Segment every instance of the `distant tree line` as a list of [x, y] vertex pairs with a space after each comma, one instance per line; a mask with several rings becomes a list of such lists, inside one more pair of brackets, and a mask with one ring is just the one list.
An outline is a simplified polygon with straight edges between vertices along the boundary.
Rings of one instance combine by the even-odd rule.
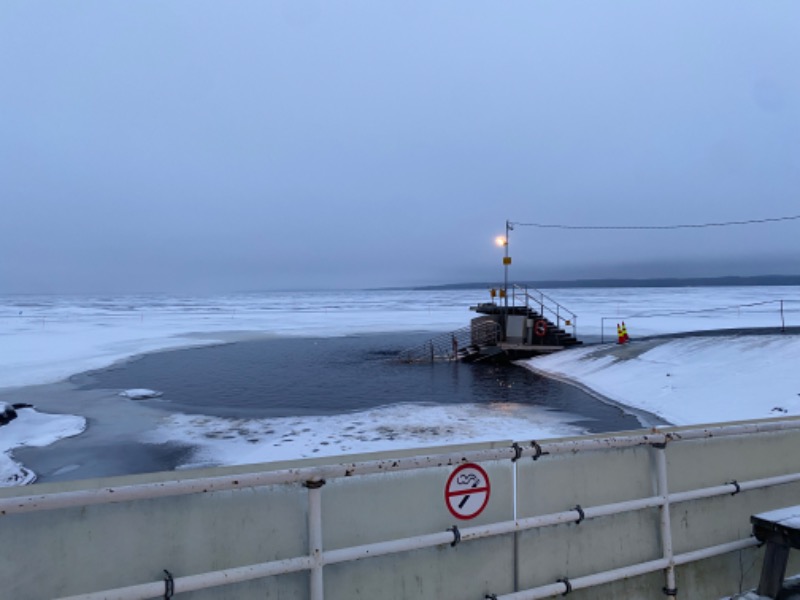
[[[733, 276], [690, 278], [657, 278], [637, 279], [617, 278], [595, 279], [557, 280], [527, 281], [515, 281], [517, 285], [535, 288], [603, 288], [648, 287], [697, 287], [720, 286], [796, 286], [800, 285], [800, 275], [764, 275], [762, 276]], [[422, 291], [429, 290], [486, 289], [498, 286], [498, 281], [488, 282], [456, 283], [415, 287], [411, 289]]]

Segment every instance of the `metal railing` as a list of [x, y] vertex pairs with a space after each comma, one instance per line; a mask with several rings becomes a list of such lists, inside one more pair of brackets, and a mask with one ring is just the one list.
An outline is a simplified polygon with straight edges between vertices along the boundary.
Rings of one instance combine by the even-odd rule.
[[560, 328], [564, 327], [572, 327], [572, 335], [577, 338], [577, 315], [556, 301], [539, 290], [525, 286], [514, 284], [512, 290], [512, 304], [516, 306], [516, 298], [519, 294], [524, 301], [524, 305], [528, 308], [533, 306], [538, 307], [539, 314], [546, 318], [554, 319], [556, 326]]
[[403, 362], [409, 363], [420, 362], [433, 362], [439, 360], [452, 361], [464, 356], [464, 354], [479, 346], [496, 345], [500, 339], [501, 329], [498, 323], [487, 320], [450, 332], [440, 334], [432, 338], [423, 344], [401, 352], [397, 359]]
[[[667, 477], [666, 451], [670, 446], [696, 440], [800, 430], [800, 420], [786, 420], [733, 424], [668, 432], [651, 431], [599, 438], [582, 438], [514, 444], [510, 447], [433, 455], [425, 455], [206, 478], [184, 481], [172, 481], [0, 499], [0, 515], [10, 515], [227, 490], [239, 490], [260, 486], [304, 483], [308, 490], [308, 555], [173, 578], [171, 582], [175, 594], [259, 579], [276, 575], [306, 571], [310, 573], [310, 600], [323, 600], [323, 569], [327, 565], [435, 547], [447, 552], [448, 546], [479, 539], [655, 508], [660, 509], [661, 558], [502, 595], [486, 596], [504, 600], [528, 600], [565, 595], [569, 592], [657, 571], [664, 571], [667, 591], [676, 589], [675, 567], [755, 546], [759, 541], [750, 537], [677, 554], [673, 552], [669, 507], [687, 501], [734, 495], [746, 491], [800, 482], [800, 473], [788, 473], [759, 479], [721, 482], [716, 485], [671, 493]], [[512, 520], [471, 527], [458, 528], [394, 540], [329, 550], [323, 549], [321, 495], [327, 480], [370, 474], [408, 471], [439, 466], [505, 460], [513, 460], [513, 489], [517, 490], [517, 471], [520, 458], [530, 457], [535, 460], [543, 457], [649, 446], [656, 454], [649, 467], [655, 476], [655, 495], [602, 505], [575, 507], [562, 511], [518, 519], [515, 506]], [[159, 580], [108, 590], [71, 596], [60, 600], [141, 599], [164, 597], [165, 581]]]
[[[780, 319], [780, 329], [783, 333], [786, 329], [785, 305], [798, 304], [797, 301], [778, 299], [757, 302], [706, 308], [702, 309], [674, 310], [643, 312], [611, 317], [605, 316], [601, 317], [601, 343], [605, 343], [605, 323], [608, 321], [617, 323], [639, 319], [679, 317], [685, 318], [688, 316], [731, 312], [735, 310], [738, 317], [744, 309], [757, 309], [757, 314], [771, 313]], [[770, 310], [761, 307], [775, 307]]]

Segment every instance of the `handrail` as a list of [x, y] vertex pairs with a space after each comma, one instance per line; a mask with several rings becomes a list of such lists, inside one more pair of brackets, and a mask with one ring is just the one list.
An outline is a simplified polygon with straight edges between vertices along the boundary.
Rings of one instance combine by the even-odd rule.
[[635, 319], [658, 318], [720, 312], [735, 310], [739, 311], [744, 308], [749, 308], [773, 305], [778, 305], [777, 312], [780, 318], [780, 328], [782, 332], [786, 330], [785, 314], [784, 305], [798, 302], [793, 300], [775, 299], [756, 302], [699, 309], [677, 310], [645, 312], [636, 313], [622, 316], [619, 315], [611, 317], [607, 316], [601, 316], [601, 343], [605, 343], [604, 329], [606, 321], [622, 321]]
[[[174, 577], [174, 591], [182, 593], [300, 571], [320, 575], [310, 594], [312, 600], [323, 600], [322, 571], [323, 566], [439, 546], [444, 551], [457, 544], [512, 533], [655, 508], [662, 514], [659, 536], [662, 542], [662, 554], [653, 560], [590, 573], [570, 580], [562, 580], [494, 597], [510, 600], [550, 597], [651, 572], [664, 571], [668, 589], [675, 589], [675, 567], [758, 545], [758, 539], [744, 538], [674, 553], [668, 515], [672, 505], [706, 498], [725, 497], [752, 490], [780, 486], [800, 481], [800, 473], [793, 471], [761, 478], [714, 482], [679, 492], [669, 491], [666, 454], [671, 446], [693, 440], [783, 431], [798, 431], [800, 421], [790, 420], [718, 425], [701, 428], [636, 432], [607, 437], [516, 443], [508, 447], [435, 455], [430, 455], [294, 469], [252, 475], [262, 479], [242, 481], [243, 475], [207, 478], [185, 483], [166, 482], [80, 492], [39, 494], [25, 498], [11, 498], [0, 501], [0, 508], [11, 513], [29, 512], [203, 492], [222, 489], [240, 489], [251, 486], [305, 481], [319, 485], [307, 485], [309, 497], [309, 537], [319, 535], [317, 544], [310, 544], [309, 554], [261, 563]], [[656, 453], [655, 460], [647, 461], [659, 484], [651, 496], [622, 499], [608, 504], [586, 504], [522, 518], [514, 512], [513, 519], [384, 541], [335, 549], [324, 549], [321, 538], [322, 518], [320, 501], [326, 479], [351, 477], [362, 474], [423, 469], [442, 464], [451, 465], [509, 459], [516, 465], [521, 457], [531, 456], [535, 459], [555, 455], [638, 447], [647, 445]], [[70, 596], [69, 600], [99, 600], [103, 598], [156, 598], [164, 595], [164, 580], [144, 582], [115, 589]]]
[[399, 354], [398, 359], [402, 362], [433, 362], [437, 360], [457, 360], [461, 352], [470, 347], [477, 345], [495, 345], [500, 339], [500, 325], [493, 321], [486, 321], [477, 323], [453, 331], [439, 334], [421, 345], [405, 350]]
[[696, 440], [783, 432], [800, 430], [800, 417], [719, 424], [705, 427], [700, 426], [646, 430], [580, 438], [530, 441], [504, 447], [380, 459], [270, 471], [135, 484], [74, 491], [46, 492], [0, 498], [0, 514], [7, 515], [54, 510], [73, 507], [107, 504], [165, 497], [189, 495], [273, 485], [348, 478], [358, 475], [406, 471], [428, 468], [434, 465], [456, 465], [468, 462], [482, 462], [509, 459], [529, 458], [538, 459], [544, 456], [569, 455], [577, 453], [650, 446], [657, 447]]
[[[562, 322], [567, 326], [571, 325], [573, 329], [573, 337], [577, 337], [577, 315], [546, 294], [537, 289], [514, 284], [512, 290], [512, 304], [516, 303], [516, 292], [519, 291], [525, 299], [525, 306], [529, 307], [528, 301], [530, 300], [539, 305], [541, 315], [545, 317], [545, 310], [554, 316], [556, 325], [560, 328]], [[531, 294], [531, 291], [539, 295], [538, 299]], [[567, 314], [569, 318], [562, 317], [562, 312]], [[545, 304], [546, 299], [551, 305]]]

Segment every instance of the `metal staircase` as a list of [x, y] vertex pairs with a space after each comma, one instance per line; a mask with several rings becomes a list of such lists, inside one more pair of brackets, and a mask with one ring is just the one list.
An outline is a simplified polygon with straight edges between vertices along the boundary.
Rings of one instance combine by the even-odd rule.
[[[423, 344], [400, 353], [399, 360], [408, 363], [462, 360], [468, 362], [483, 360], [513, 360], [562, 350], [582, 343], [576, 336], [576, 315], [554, 300], [540, 291], [515, 285], [510, 298], [503, 298], [503, 304], [490, 303], [480, 304], [470, 308], [482, 316], [473, 318], [470, 326], [436, 336]], [[572, 328], [570, 332], [564, 328]]]
[[450, 332], [441, 334], [432, 338], [423, 344], [401, 352], [398, 358], [401, 362], [410, 363], [461, 360], [471, 362], [484, 358], [480, 349], [489, 346], [496, 346], [501, 338], [501, 327], [493, 321], [488, 321], [477, 326], [469, 326]]
[[545, 319], [556, 331], [566, 332], [562, 327], [570, 327], [572, 331], [570, 337], [574, 340], [570, 345], [581, 343], [577, 339], [577, 315], [556, 301], [539, 290], [515, 284], [512, 289], [511, 306], [516, 306], [518, 298], [523, 303], [525, 308], [529, 309], [541, 319]]

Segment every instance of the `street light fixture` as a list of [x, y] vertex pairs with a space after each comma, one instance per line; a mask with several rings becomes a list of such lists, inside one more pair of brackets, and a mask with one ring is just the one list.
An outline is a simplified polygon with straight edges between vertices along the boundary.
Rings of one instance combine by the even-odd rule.
[[505, 229], [505, 236], [497, 236], [495, 242], [498, 246], [502, 246], [505, 248], [505, 252], [503, 260], [504, 268], [504, 283], [502, 291], [502, 296], [504, 300], [504, 318], [503, 337], [506, 338], [508, 315], [508, 268], [511, 263], [511, 258], [509, 255], [509, 232], [513, 230], [513, 224], [508, 220], [506, 220]]

